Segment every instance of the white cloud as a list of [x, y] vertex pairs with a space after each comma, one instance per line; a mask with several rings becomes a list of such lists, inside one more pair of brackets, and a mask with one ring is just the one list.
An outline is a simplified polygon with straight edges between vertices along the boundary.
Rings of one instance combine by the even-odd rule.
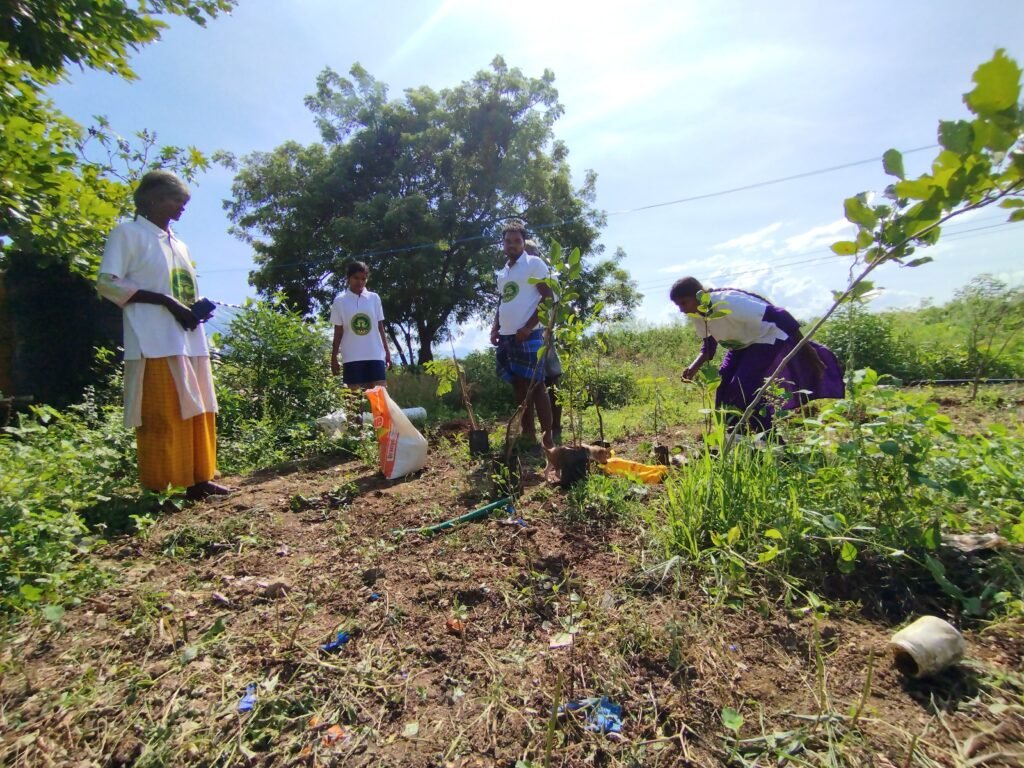
[[850, 239], [854, 236], [855, 230], [853, 225], [844, 219], [840, 219], [829, 224], [814, 227], [804, 232], [786, 238], [784, 242], [784, 250], [791, 253], [804, 252], [828, 247], [838, 240], [846, 237]]
[[694, 266], [698, 262], [688, 261], [667, 266], [656, 270], [658, 273], [673, 274], [682, 274]]
[[719, 249], [766, 249], [774, 246], [775, 240], [768, 236], [779, 230], [782, 226], [782, 222], [776, 222], [767, 226], [750, 233], [744, 234], [712, 247]]
[[[456, 355], [460, 357], [470, 352], [486, 349], [490, 346], [490, 324], [473, 323], [460, 326], [454, 341]], [[446, 343], [443, 348], [435, 350], [438, 355], [450, 355], [450, 348]]]

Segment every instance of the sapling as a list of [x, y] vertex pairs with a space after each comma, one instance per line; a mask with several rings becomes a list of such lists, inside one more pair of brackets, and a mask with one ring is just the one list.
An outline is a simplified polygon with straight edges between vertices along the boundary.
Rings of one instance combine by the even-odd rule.
[[1020, 106], [1021, 68], [999, 48], [992, 59], [978, 67], [972, 77], [976, 87], [962, 97], [974, 119], [939, 122], [938, 136], [941, 149], [931, 166], [931, 171], [913, 179], [906, 176], [901, 152], [891, 148], [882, 157], [884, 171], [898, 180], [885, 189], [886, 204], [874, 205], [871, 194], [861, 193], [843, 201], [846, 219], [858, 228], [854, 240], [835, 242], [831, 247], [835, 255], [855, 257], [851, 271], [858, 269], [844, 291], [833, 291], [834, 303], [797, 342], [752, 399], [725, 444], [728, 453], [742, 427], [746, 424], [775, 380], [838, 308], [875, 290], [874, 283], [866, 279], [881, 265], [894, 263], [906, 268], [915, 268], [934, 260], [930, 257], [913, 257], [917, 248], [933, 245], [939, 240], [942, 226], [958, 216], [996, 204], [1010, 211], [1007, 223], [1024, 221], [1024, 110]]

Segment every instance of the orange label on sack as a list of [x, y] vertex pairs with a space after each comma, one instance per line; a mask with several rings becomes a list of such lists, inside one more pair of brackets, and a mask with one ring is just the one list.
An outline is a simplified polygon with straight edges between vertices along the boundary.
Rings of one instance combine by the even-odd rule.
[[389, 476], [394, 468], [398, 439], [398, 431], [393, 429], [393, 424], [387, 404], [386, 390], [382, 387], [376, 387], [366, 390], [374, 419], [374, 425], [379, 445], [379, 452], [380, 468], [385, 477]]

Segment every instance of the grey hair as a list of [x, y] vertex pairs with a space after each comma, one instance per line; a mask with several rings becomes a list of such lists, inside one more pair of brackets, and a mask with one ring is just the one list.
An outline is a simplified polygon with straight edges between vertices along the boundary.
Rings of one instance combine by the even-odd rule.
[[136, 208], [140, 213], [146, 212], [154, 202], [173, 196], [190, 197], [190, 189], [184, 181], [171, 171], [163, 170], [152, 170], [143, 175], [133, 195]]

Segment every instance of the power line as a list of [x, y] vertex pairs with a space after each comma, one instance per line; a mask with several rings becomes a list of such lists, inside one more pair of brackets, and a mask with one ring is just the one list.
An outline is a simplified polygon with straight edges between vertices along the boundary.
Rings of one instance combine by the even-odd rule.
[[[783, 264], [767, 265], [750, 269], [727, 273], [727, 280], [767, 271], [776, 272], [783, 272], [805, 264], [819, 263], [850, 258], [829, 253], [815, 258]], [[968, 239], [989, 234], [993, 234], [992, 230], [1006, 226], [1015, 222], [1005, 222], [957, 231], [943, 236], [943, 242], [953, 239]], [[642, 293], [668, 288], [673, 284], [674, 280], [653, 284], [646, 287], [638, 286]]]
[[[790, 259], [825, 254], [830, 258], [850, 258], [846, 256], [838, 256], [829, 250], [817, 248], [816, 249], [799, 253], [777, 254], [770, 258], [762, 259], [760, 269], [773, 266], [783, 266]], [[1010, 223], [1005, 220], [1005, 214], [997, 214], [993, 216], [979, 217], [976, 222], [1002, 220], [1000, 224], [993, 225], [989, 227], [976, 227], [969, 229], [957, 229], [968, 222], [956, 222], [942, 229], [944, 241], [955, 238], [959, 235], [980, 230], [1004, 225]], [[646, 281], [638, 282], [638, 286], [641, 290], [648, 285], [660, 285], [664, 282], [662, 278], [652, 278]]]
[[[608, 213], [608, 216], [631, 213], [706, 199], [712, 198], [814, 176], [881, 161], [882, 157], [874, 157], [868, 159], [847, 163], [770, 180], [763, 181], [724, 190], [657, 203], [630, 209], [621, 210]], [[900, 154], [905, 155], [936, 148], [937, 143], [904, 151]]]
[[[799, 253], [793, 253], [775, 254], [769, 258], [760, 260], [763, 265], [777, 265], [789, 259], [800, 258], [804, 256], [815, 256], [821, 254], [827, 254], [831, 257], [840, 258], [849, 258], [845, 256], [837, 256], [829, 250], [824, 250], [819, 247], [811, 251], [803, 251]], [[943, 234], [942, 239], [947, 240], [967, 231], [975, 231], [975, 229], [961, 229], [955, 228], [968, 223], [968, 221], [960, 222], [956, 221], [949, 225], [942, 227]], [[1011, 223], [1006, 220], [1006, 213], [1000, 213], [993, 216], [983, 216], [974, 220], [979, 222], [984, 221], [994, 221], [1001, 218], [1002, 224]], [[651, 283], [662, 283], [662, 279], [650, 279], [646, 283], [642, 282], [638, 284], [640, 288]]]

